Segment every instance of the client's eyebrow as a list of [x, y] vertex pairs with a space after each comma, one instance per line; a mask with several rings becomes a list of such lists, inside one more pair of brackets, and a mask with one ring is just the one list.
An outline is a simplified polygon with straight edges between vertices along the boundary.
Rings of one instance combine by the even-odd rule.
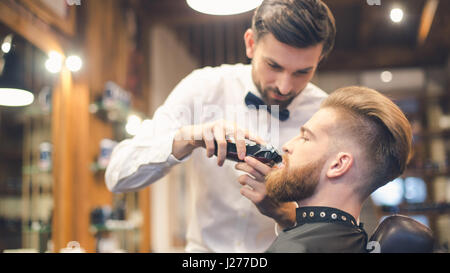
[[303, 125], [300, 129], [301, 133], [303, 133], [304, 135], [305, 132], [312, 137], [315, 138], [315, 136], [313, 132], [311, 130], [304, 126]]

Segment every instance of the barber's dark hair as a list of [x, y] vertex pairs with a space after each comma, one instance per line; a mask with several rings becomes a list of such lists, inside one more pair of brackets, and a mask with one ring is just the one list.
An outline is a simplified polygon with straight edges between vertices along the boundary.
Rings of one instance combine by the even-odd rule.
[[265, 0], [256, 10], [252, 20], [252, 29], [254, 33], [256, 42], [267, 33], [273, 34], [277, 40], [288, 45], [299, 48], [306, 48], [323, 42], [323, 47], [322, 56], [327, 56], [333, 48], [336, 34], [335, 20], [333, 15], [325, 3], [320, 0]]

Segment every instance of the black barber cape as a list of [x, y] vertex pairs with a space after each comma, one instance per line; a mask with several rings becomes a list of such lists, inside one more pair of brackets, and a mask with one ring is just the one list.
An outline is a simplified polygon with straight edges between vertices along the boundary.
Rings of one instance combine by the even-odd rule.
[[271, 253], [357, 253], [366, 252], [367, 239], [367, 235], [362, 226], [362, 224], [358, 226], [354, 217], [344, 211], [328, 207], [302, 207], [296, 209], [296, 218], [297, 222], [296, 226], [284, 230], [276, 239], [266, 252]]

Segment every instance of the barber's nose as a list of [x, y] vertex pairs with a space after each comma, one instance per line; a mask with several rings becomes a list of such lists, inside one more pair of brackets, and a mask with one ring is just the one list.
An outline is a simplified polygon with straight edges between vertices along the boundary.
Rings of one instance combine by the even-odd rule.
[[290, 93], [293, 88], [291, 76], [287, 73], [280, 73], [280, 74], [277, 80], [277, 87], [280, 92], [282, 95], [286, 95]]

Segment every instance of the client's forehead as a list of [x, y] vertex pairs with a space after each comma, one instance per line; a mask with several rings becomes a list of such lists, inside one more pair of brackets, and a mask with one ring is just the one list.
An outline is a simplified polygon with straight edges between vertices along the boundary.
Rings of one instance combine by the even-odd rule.
[[331, 130], [339, 125], [338, 114], [337, 110], [327, 107], [329, 108], [322, 108], [318, 111], [306, 122], [304, 126], [316, 134], [328, 134]]

